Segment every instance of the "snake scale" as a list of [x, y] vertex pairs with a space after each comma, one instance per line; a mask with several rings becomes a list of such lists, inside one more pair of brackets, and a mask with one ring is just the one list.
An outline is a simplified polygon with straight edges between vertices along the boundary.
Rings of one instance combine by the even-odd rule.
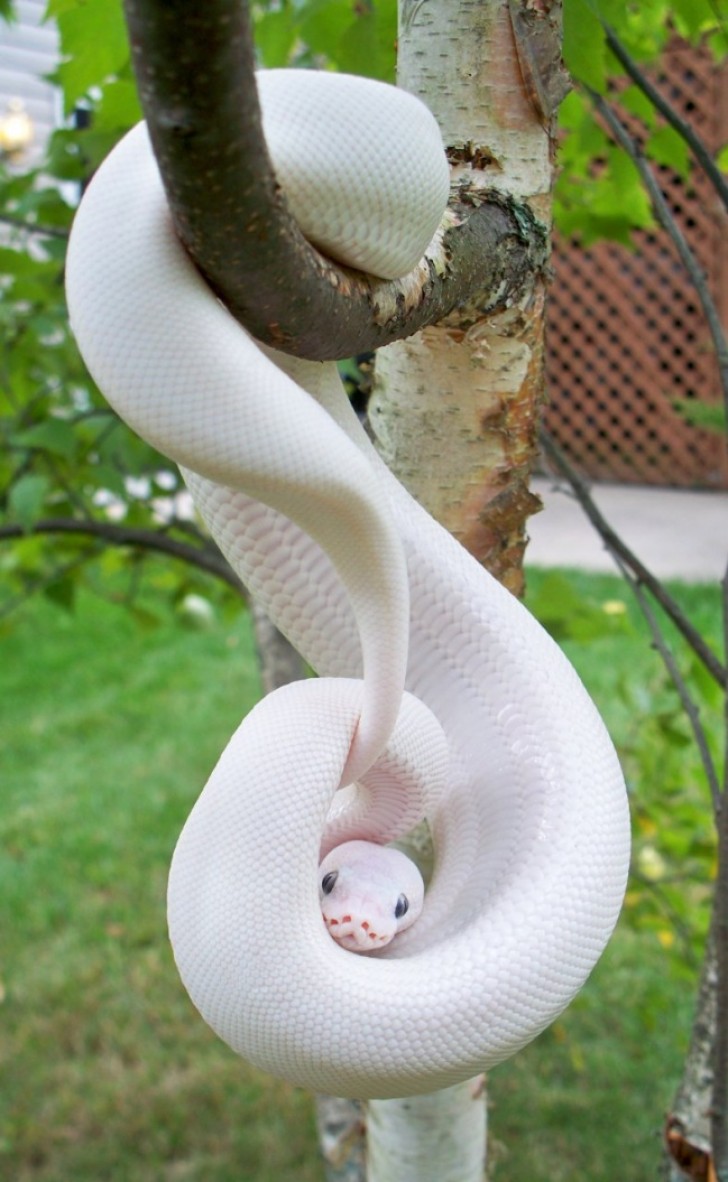
[[[342, 392], [335, 366], [291, 359], [260, 346], [241, 329], [202, 281], [174, 234], [145, 127], [139, 124], [112, 152], [84, 195], [73, 230], [66, 276], [71, 322], [89, 369], [111, 404], [133, 429], [180, 465], [198, 510], [236, 571], [319, 675], [270, 694], [241, 722], [192, 811], [173, 854], [168, 896], [169, 932], [181, 978], [201, 1015], [229, 1045], [254, 1063], [297, 1084], [343, 1096], [390, 1097], [430, 1091], [459, 1082], [514, 1053], [554, 1020], [583, 984], [612, 931], [622, 900], [630, 852], [624, 779], [606, 730], [572, 667], [531, 615], [418, 506], [379, 460]], [[438, 128], [423, 104], [400, 90], [359, 78], [285, 69], [257, 75], [264, 126], [276, 172], [304, 232], [318, 247], [346, 264], [385, 278], [404, 275], [416, 265], [439, 225], [448, 196], [448, 173]], [[432, 831], [437, 859], [420, 918], [386, 947], [361, 957], [332, 940], [322, 922], [317, 868], [324, 853], [352, 838], [388, 843], [425, 815]]]

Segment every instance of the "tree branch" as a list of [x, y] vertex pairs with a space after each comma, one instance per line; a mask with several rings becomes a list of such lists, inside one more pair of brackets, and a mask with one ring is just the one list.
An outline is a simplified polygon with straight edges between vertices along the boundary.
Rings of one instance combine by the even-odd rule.
[[620, 560], [649, 591], [675, 625], [695, 654], [720, 686], [725, 688], [727, 679], [726, 669], [698, 631], [693, 626], [659, 579], [655, 577], [612, 528], [600, 512], [590, 494], [587, 486], [571, 464], [562, 449], [548, 433], [543, 430], [539, 433], [539, 441], [544, 451], [557, 470], [569, 483], [578, 502], [610, 552]]
[[92, 550], [74, 558], [67, 562], [31, 580], [21, 593], [0, 604], [0, 620], [6, 618], [31, 596], [40, 592], [63, 579], [91, 561], [96, 557], [96, 551]]
[[55, 237], [60, 239], [67, 240], [69, 236], [69, 232], [67, 228], [36, 224], [23, 219], [17, 218], [10, 215], [0, 214], [0, 223], [22, 230], [30, 234], [47, 237]]
[[635, 597], [652, 636], [653, 643], [672, 681], [689, 722], [709, 787], [713, 804], [714, 814], [717, 820], [721, 806], [721, 794], [717, 771], [708, 746], [707, 737], [700, 718], [700, 711], [681, 673], [674, 655], [666, 641], [658, 620], [643, 589], [642, 583], [632, 573], [623, 561], [617, 558], [617, 563], [624, 577]]
[[210, 0], [205, 5], [186, 0], [123, 0], [140, 96], [178, 235], [211, 287], [234, 315], [258, 340], [295, 354], [320, 360], [353, 356], [409, 335], [477, 295], [475, 315], [511, 305], [548, 257], [548, 234], [528, 206], [493, 191], [471, 198], [465, 185], [449, 209], [443, 241], [426, 265], [402, 281], [375, 280], [325, 259], [304, 239], [278, 186], [263, 137], [254, 76], [254, 51], [247, 6], [238, 0]]
[[28, 530], [18, 524], [7, 524], [0, 526], [0, 542], [20, 538], [27, 534], [40, 535], [63, 534], [99, 539], [108, 544], [155, 552], [180, 560], [220, 579], [245, 598], [246, 592], [240, 581], [222, 555], [212, 544], [208, 547], [196, 546], [170, 537], [168, 532], [148, 530], [95, 519], [82, 519], [58, 517], [38, 520]]
[[728, 211], [728, 184], [716, 164], [706, 146], [691, 125], [681, 117], [669, 101], [652, 83], [633, 58], [613, 28], [608, 24], [603, 22], [607, 44], [614, 55], [637, 86], [685, 142], [717, 193], [723, 205]]
[[[716, 1018], [713, 1051], [713, 1084], [711, 1100], [711, 1145], [716, 1173], [719, 1182], [728, 1182], [728, 694], [725, 695], [724, 708], [726, 740], [723, 792], [717, 821], [718, 839], [718, 871], [715, 887], [713, 925], [716, 953]], [[728, 644], [728, 568], [722, 582], [723, 619], [724, 635]]]

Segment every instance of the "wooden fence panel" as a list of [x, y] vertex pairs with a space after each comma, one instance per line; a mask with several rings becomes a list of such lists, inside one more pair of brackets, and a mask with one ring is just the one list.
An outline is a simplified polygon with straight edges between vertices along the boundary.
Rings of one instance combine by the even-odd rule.
[[[712, 344], [695, 293], [664, 233], [636, 233], [636, 252], [612, 243], [600, 243], [588, 249], [557, 239], [554, 251], [555, 280], [551, 289], [547, 370], [550, 400], [545, 417], [547, 426], [582, 471], [593, 479], [697, 487], [728, 488], [728, 462], [723, 439], [686, 419], [675, 403], [720, 402], [721, 396]], [[678, 42], [668, 49], [655, 80], [713, 150], [728, 141], [726, 110], [726, 79], [714, 67], [709, 53]], [[709, 184], [696, 170], [688, 185], [668, 169], [659, 170], [664, 194], [705, 270], [721, 307], [728, 312], [728, 258], [725, 239], [727, 218]]]

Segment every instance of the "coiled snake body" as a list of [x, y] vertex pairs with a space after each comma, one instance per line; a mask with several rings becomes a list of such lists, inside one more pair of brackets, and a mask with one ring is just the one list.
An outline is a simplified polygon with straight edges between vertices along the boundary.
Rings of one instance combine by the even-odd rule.
[[[233, 1048], [260, 1066], [313, 1089], [364, 1098], [414, 1094], [457, 1083], [512, 1054], [552, 1021], [582, 985], [611, 933], [622, 900], [628, 856], [627, 802], [618, 761], [598, 715], [570, 665], [529, 613], [416, 504], [380, 462], [349, 407], [334, 367], [285, 358], [255, 344], [210, 293], [175, 238], [144, 126], [139, 126], [112, 152], [85, 195], [72, 233], [67, 282], [72, 324], [87, 362], [102, 391], [132, 427], [181, 466], [198, 508], [234, 568], [321, 677], [270, 694], [240, 725], [191, 814], [175, 851], [169, 885], [169, 930], [180, 975], [203, 1017]], [[428, 111], [404, 92], [356, 78], [277, 70], [259, 77], [264, 123], [277, 173], [309, 238], [349, 264], [389, 278], [415, 266], [437, 226], [448, 194], [440, 135]], [[322, 923], [316, 871], [323, 852], [351, 837], [390, 841], [424, 814], [433, 830], [437, 862], [420, 919], [385, 949], [362, 958], [333, 943]], [[357, 781], [363, 788], [327, 827], [327, 816], [338, 787]]]

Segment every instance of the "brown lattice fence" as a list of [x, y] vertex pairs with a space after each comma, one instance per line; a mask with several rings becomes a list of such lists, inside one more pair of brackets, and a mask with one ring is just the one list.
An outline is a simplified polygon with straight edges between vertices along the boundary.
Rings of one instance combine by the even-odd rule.
[[[587, 249], [556, 239], [554, 254], [555, 279], [550, 296], [548, 361], [549, 405], [546, 412], [546, 425], [583, 472], [595, 479], [684, 486], [728, 487], [728, 464], [722, 438], [691, 422], [675, 405], [721, 401], [713, 348], [697, 299], [665, 234], [638, 233], [635, 253], [609, 242]], [[716, 151], [728, 138], [728, 89], [725, 76], [715, 69], [708, 53], [677, 42], [667, 52], [655, 79], [677, 108], [688, 117], [707, 144]], [[705, 270], [721, 309], [728, 312], [728, 253], [726, 249], [726, 219], [709, 184], [696, 172], [688, 184], [665, 168], [659, 173], [664, 194]]]

